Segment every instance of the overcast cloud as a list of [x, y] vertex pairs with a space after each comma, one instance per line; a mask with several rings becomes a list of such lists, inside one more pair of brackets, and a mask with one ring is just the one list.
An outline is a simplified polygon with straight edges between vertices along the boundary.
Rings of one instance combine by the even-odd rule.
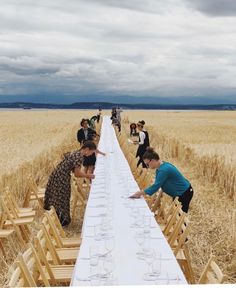
[[145, 0], [116, 0], [43, 0], [39, 1], [29, 0], [0, 0], [0, 100], [5, 95], [16, 95], [45, 95], [50, 103], [50, 94], [57, 94], [64, 98], [66, 102], [75, 100], [77, 95], [103, 94], [110, 95], [159, 96], [163, 97], [182, 96], [228, 97], [236, 94], [236, 0]]

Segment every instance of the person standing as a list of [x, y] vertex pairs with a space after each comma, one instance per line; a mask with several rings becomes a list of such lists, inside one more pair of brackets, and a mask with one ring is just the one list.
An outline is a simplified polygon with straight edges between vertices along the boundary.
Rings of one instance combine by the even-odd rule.
[[93, 179], [96, 177], [92, 174], [88, 174], [84, 173], [81, 169], [83, 162], [83, 157], [92, 155], [96, 150], [96, 145], [91, 141], [87, 141], [82, 144], [81, 149], [70, 153], [66, 153], [63, 160], [59, 163], [50, 176], [48, 182], [46, 186], [44, 204], [44, 209], [49, 210], [52, 205], [55, 209], [62, 226], [69, 225], [71, 221], [70, 212], [71, 181], [71, 171], [75, 177], [84, 177], [89, 179]]
[[136, 123], [131, 123], [130, 126], [130, 136], [136, 136], [137, 132], [137, 130], [136, 132], [137, 127]]
[[149, 147], [150, 143], [149, 142], [149, 136], [147, 131], [144, 131], [144, 129], [145, 121], [142, 120], [137, 123], [137, 127], [139, 132], [139, 140], [137, 141], [133, 141], [134, 143], [139, 145], [137, 150], [136, 157], [136, 158], [139, 157], [139, 159], [137, 163], [137, 168], [142, 162], [142, 167], [145, 168], [147, 168], [143, 160], [143, 156], [146, 151], [147, 147]]
[[92, 116], [89, 121], [89, 128], [90, 128], [95, 131], [96, 131], [96, 128], [95, 123], [97, 119], [97, 116]]
[[147, 168], [156, 169], [156, 173], [155, 182], [150, 186], [143, 190], [138, 191], [129, 197], [132, 198], [139, 198], [144, 195], [148, 195], [151, 196], [161, 188], [163, 192], [174, 198], [177, 197], [182, 206], [182, 210], [187, 213], [189, 209], [189, 205], [191, 200], [193, 196], [193, 189], [190, 183], [180, 172], [175, 166], [168, 162], [161, 160], [159, 156], [153, 149], [154, 148], [149, 147], [143, 156], [143, 160]]
[[96, 131], [90, 128], [89, 127], [89, 120], [87, 119], [82, 119], [80, 124], [82, 128], [78, 130], [77, 135], [77, 139], [81, 146], [84, 143], [82, 142], [89, 140], [89, 141], [93, 140], [96, 136], [97, 135]]
[[[88, 141], [94, 141], [96, 137], [96, 136], [100, 136], [96, 133], [96, 131], [90, 128], [89, 127], [89, 120], [87, 119], [82, 119], [81, 124], [82, 128], [77, 132], [77, 140], [79, 141], [80, 145], [83, 145], [84, 141], [90, 140]], [[102, 152], [97, 149], [90, 155], [85, 155], [83, 158], [83, 160], [84, 172], [89, 174], [93, 173], [95, 167], [96, 159], [96, 154], [101, 154], [105, 156], [105, 153]]]
[[100, 121], [101, 116], [102, 112], [102, 110], [100, 107], [99, 110], [97, 114], [97, 123], [101, 122]]
[[123, 112], [122, 108], [118, 107], [116, 110], [116, 116], [117, 120], [121, 123], [121, 112]]

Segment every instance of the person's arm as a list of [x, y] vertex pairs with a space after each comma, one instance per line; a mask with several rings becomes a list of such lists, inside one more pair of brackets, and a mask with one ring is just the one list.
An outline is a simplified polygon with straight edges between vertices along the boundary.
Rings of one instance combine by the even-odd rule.
[[146, 136], [144, 132], [142, 131], [140, 134], [140, 140], [138, 144], [141, 145], [145, 144], [144, 143], [145, 138]]
[[155, 181], [152, 185], [147, 188], [143, 190], [138, 191], [129, 197], [132, 198], [139, 198], [144, 195], [146, 194], [150, 196], [159, 190], [163, 184], [167, 179], [168, 178], [168, 174], [164, 171], [158, 171], [158, 173], [156, 175]]
[[105, 153], [100, 151], [101, 150], [96, 149], [96, 154], [100, 154], [104, 156], [107, 155]]
[[82, 172], [80, 167], [76, 167], [74, 170], [74, 176], [78, 178], [83, 178], [94, 179], [95, 177], [95, 175], [93, 174], [87, 174], [83, 172]]

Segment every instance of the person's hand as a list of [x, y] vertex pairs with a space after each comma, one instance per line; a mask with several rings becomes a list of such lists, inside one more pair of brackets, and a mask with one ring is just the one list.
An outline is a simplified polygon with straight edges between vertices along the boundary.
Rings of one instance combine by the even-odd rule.
[[102, 153], [103, 156], [106, 156], [106, 153]]
[[142, 189], [141, 191], [138, 191], [129, 197], [129, 198], [136, 199], [141, 198], [141, 196], [145, 195], [145, 193]]
[[87, 177], [89, 179], [94, 179], [95, 177], [95, 175], [93, 174], [88, 174]]

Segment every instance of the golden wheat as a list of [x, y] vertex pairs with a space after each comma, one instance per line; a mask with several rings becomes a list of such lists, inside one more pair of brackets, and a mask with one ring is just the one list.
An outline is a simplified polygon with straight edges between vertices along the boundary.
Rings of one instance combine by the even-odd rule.
[[[135, 122], [139, 120], [145, 120], [151, 139], [151, 144], [158, 152], [163, 160], [169, 161], [176, 165], [191, 182], [195, 192], [189, 213], [191, 220], [190, 234], [189, 238], [191, 255], [196, 278], [198, 278], [211, 253], [215, 254], [220, 265], [227, 276], [227, 283], [236, 283], [236, 261], [235, 238], [236, 184], [235, 180], [236, 169], [234, 149], [236, 142], [236, 112], [187, 112], [139, 111], [126, 111], [124, 114], [124, 129], [128, 131], [130, 122]], [[196, 149], [196, 147], [201, 147], [201, 149]]]

